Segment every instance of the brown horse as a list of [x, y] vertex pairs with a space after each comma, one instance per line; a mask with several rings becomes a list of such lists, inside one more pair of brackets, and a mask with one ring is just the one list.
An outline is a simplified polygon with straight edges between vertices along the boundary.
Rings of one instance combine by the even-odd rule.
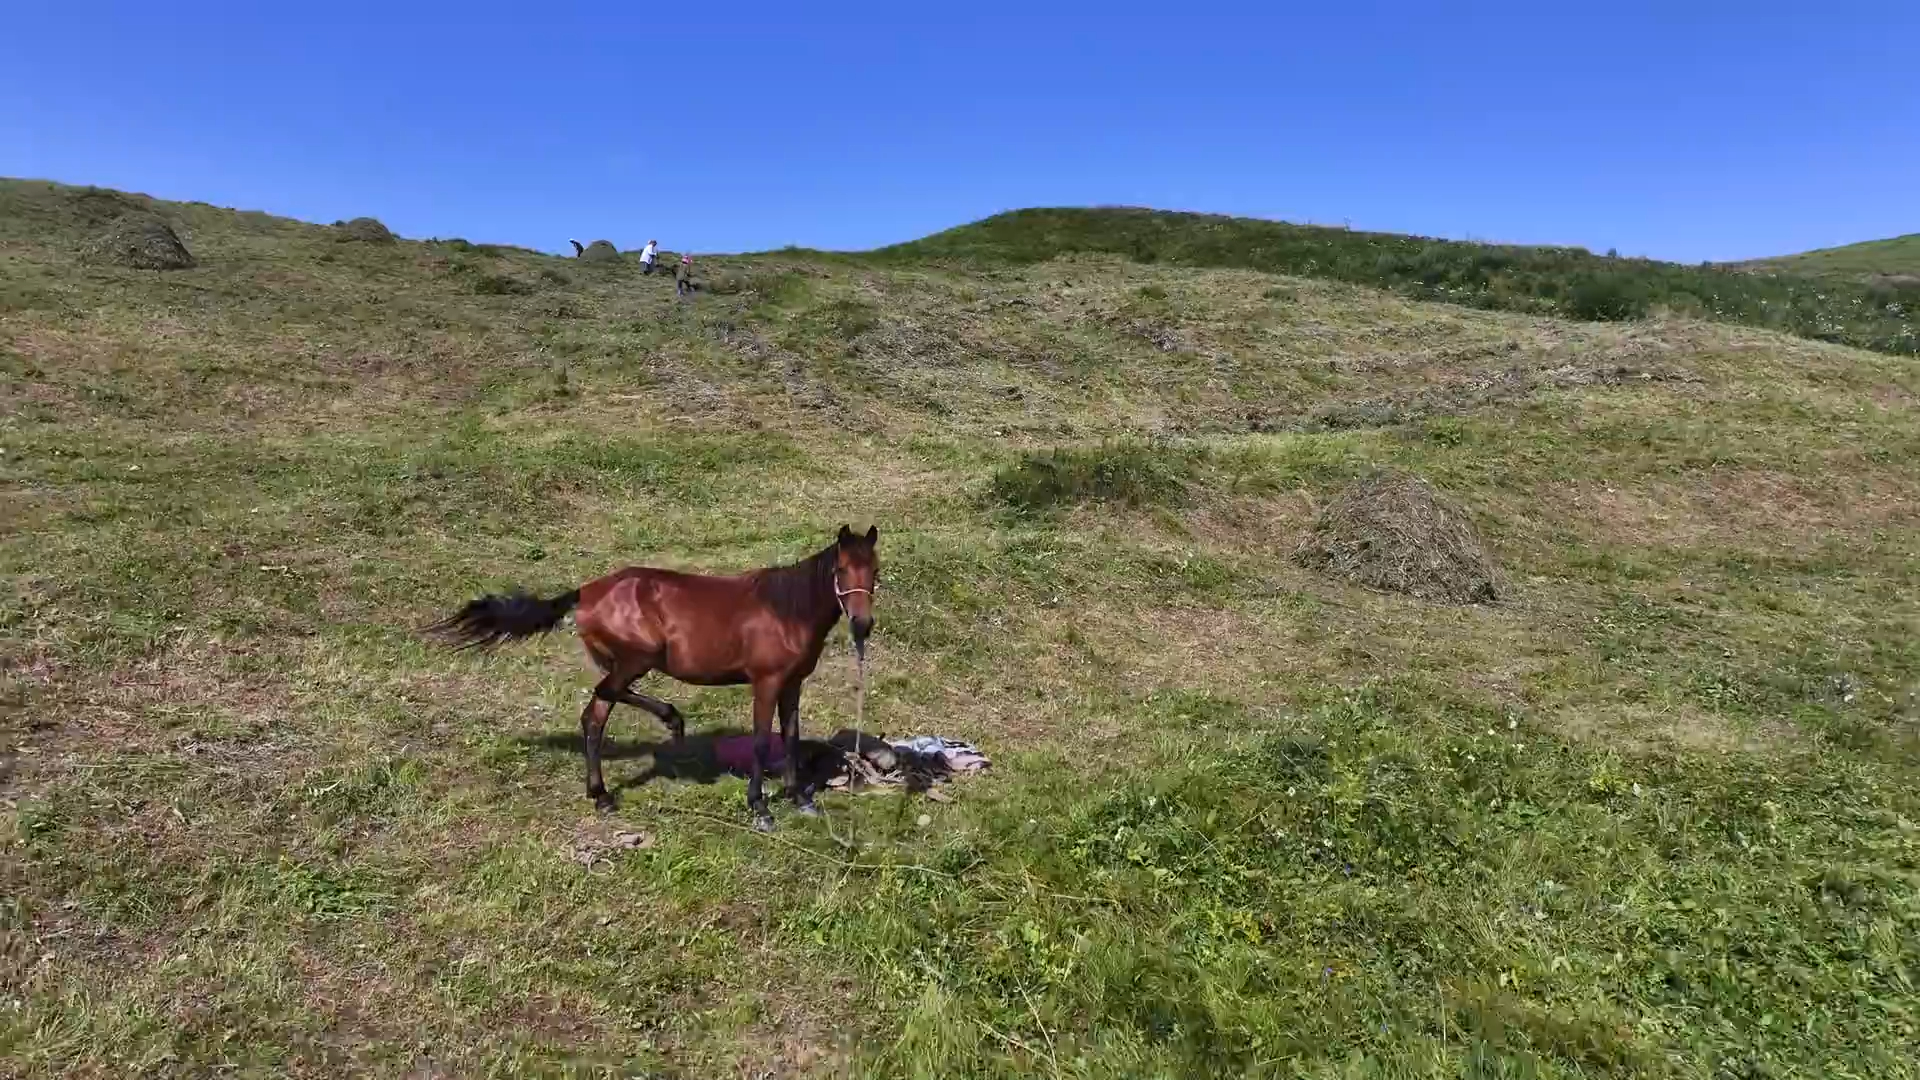
[[603, 674], [581, 716], [587, 768], [587, 793], [602, 810], [614, 805], [602, 778], [601, 744], [612, 705], [626, 703], [652, 713], [672, 732], [677, 747], [685, 738], [685, 721], [674, 705], [631, 689], [636, 680], [655, 670], [692, 685], [750, 685], [753, 693], [754, 754], [746, 798], [756, 830], [773, 829], [762, 786], [774, 712], [778, 709], [785, 746], [784, 779], [787, 793], [800, 813], [819, 813], [797, 780], [799, 703], [803, 682], [813, 673], [830, 632], [844, 613], [860, 655], [873, 626], [872, 597], [877, 584], [876, 527], [859, 536], [843, 525], [834, 543], [799, 563], [730, 576], [708, 576], [644, 567], [627, 567], [548, 600], [519, 592], [478, 598], [427, 631], [461, 648], [484, 648], [550, 631], [575, 611], [575, 625], [586, 651]]

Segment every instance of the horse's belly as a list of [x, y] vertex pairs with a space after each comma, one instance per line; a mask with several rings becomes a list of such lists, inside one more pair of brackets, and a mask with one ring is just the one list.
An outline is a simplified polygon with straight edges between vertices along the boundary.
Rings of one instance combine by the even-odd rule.
[[699, 673], [699, 675], [684, 675], [668, 667], [665, 675], [671, 675], [689, 686], [744, 686], [749, 682], [753, 682], [744, 671], [729, 671], [723, 675], [712, 675], [712, 673]]
[[742, 685], [751, 681], [744, 671], [730, 670], [717, 671], [677, 666], [673, 664], [670, 656], [668, 664], [661, 669], [669, 676], [683, 683], [699, 686], [723, 686]]

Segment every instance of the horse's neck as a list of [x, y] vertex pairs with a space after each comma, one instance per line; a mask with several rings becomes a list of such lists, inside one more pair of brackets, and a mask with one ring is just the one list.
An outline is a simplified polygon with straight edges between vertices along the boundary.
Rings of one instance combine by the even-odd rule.
[[824, 567], [817, 565], [817, 561], [830, 557], [830, 551], [815, 556], [813, 560], [809, 560], [809, 581], [814, 591], [817, 602], [813, 629], [817, 644], [824, 641], [838, 621], [842, 612], [831, 565]]
[[817, 647], [826, 639], [841, 615], [839, 599], [835, 594], [833, 567], [834, 550], [830, 548], [801, 562], [767, 572], [778, 577], [766, 583], [773, 591], [775, 610], [785, 619], [802, 620]]

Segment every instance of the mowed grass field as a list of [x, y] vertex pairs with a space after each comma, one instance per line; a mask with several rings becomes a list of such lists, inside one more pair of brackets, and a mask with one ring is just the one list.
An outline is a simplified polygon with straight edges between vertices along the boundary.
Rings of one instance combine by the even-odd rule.
[[[94, 191], [0, 183], [0, 571], [0, 1073], [21, 1076], [1906, 1077], [1920, 1066], [1920, 378], [1913, 359], [1689, 320], [1586, 323], [1422, 303], [1349, 284], [1071, 255], [1025, 265], [959, 267], [801, 254], [702, 259], [695, 301], [635, 269], [459, 243], [342, 243], [329, 228], [193, 205], [162, 204], [200, 265], [162, 273], [83, 262], [87, 238], [145, 203]], [[433, 650], [413, 630], [478, 593], [517, 584], [552, 593], [629, 562], [730, 571], [808, 555], [842, 523], [880, 525], [883, 568], [867, 726], [972, 739], [995, 759], [942, 803], [898, 794], [822, 797], [827, 822], [781, 813], [773, 837], [748, 833], [740, 780], [653, 774], [658, 724], [617, 708], [607, 777], [623, 802], [604, 817], [585, 799], [577, 719], [591, 677], [565, 633], [481, 658]], [[1507, 575], [1499, 603], [1458, 607], [1366, 591], [1295, 566], [1288, 555], [1342, 486], [1383, 466], [1417, 473], [1469, 511]], [[854, 693], [842, 631], [801, 703], [807, 734], [848, 724]], [[746, 727], [745, 692], [648, 681], [707, 736]]]

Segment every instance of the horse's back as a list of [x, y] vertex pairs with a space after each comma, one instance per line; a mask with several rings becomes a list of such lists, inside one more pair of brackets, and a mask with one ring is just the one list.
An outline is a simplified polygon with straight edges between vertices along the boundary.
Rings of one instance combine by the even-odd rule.
[[624, 657], [646, 661], [687, 682], [728, 683], [741, 681], [740, 668], [747, 650], [742, 633], [754, 620], [750, 617], [760, 609], [750, 575], [714, 576], [648, 567], [626, 567], [584, 585], [575, 624], [589, 653], [604, 670]]
[[643, 566], [629, 566], [584, 584], [581, 589], [582, 606], [613, 599], [624, 594], [635, 602], [670, 605], [687, 599], [707, 603], [730, 600], [737, 602], [751, 601], [753, 595], [751, 575], [709, 575]]

